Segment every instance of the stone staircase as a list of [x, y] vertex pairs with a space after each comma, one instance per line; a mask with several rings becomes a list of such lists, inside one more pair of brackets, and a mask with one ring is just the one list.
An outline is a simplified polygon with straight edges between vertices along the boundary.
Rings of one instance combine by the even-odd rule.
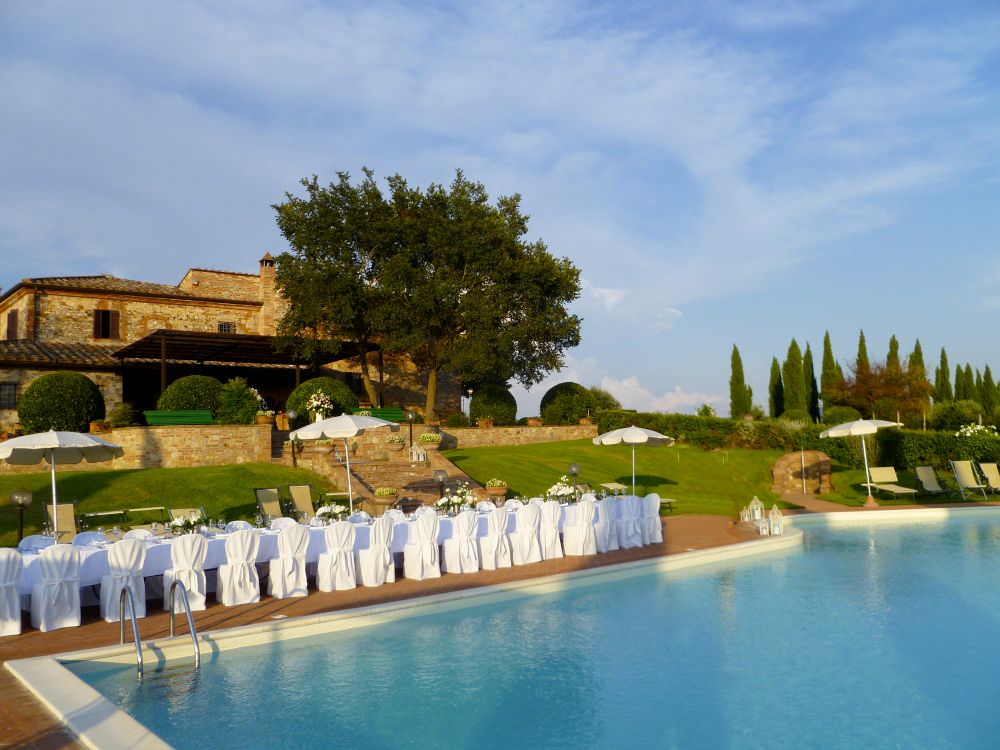
[[[283, 444], [288, 438], [290, 431], [286, 430], [273, 430], [271, 434], [271, 463], [286, 463], [285, 458], [285, 450]], [[290, 455], [287, 460], [290, 464]]]

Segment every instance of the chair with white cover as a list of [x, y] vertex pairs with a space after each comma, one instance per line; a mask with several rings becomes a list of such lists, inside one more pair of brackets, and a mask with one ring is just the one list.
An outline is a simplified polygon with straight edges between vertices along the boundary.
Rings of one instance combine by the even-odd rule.
[[660, 496], [656, 493], [650, 493], [641, 500], [642, 506], [641, 527], [642, 545], [659, 544], [663, 542], [660, 512], [661, 503]]
[[426, 505], [422, 505], [413, 512], [413, 516], [417, 518], [425, 514], [431, 514], [437, 516], [437, 510], [432, 506]]
[[123, 535], [123, 540], [149, 540], [154, 538], [153, 534], [149, 529], [141, 528], [136, 528], [130, 530]]
[[281, 517], [271, 520], [270, 529], [280, 531], [298, 525], [298, 522], [294, 519], [286, 517]]
[[295, 523], [280, 530], [278, 538], [278, 557], [271, 560], [269, 566], [268, 594], [277, 599], [308, 596], [308, 587], [305, 557], [310, 537], [309, 527]]
[[[618, 509], [618, 500], [607, 498], [596, 504], [597, 516], [595, 527], [597, 550], [600, 553], [619, 550], [619, 546], [616, 520], [615, 516]], [[594, 499], [592, 495], [583, 497], [586, 499]]]
[[418, 516], [411, 527], [407, 542], [403, 549], [404, 575], [407, 579], [422, 580], [429, 578], [439, 578], [441, 574], [440, 553], [438, 542], [438, 538], [440, 530], [440, 520], [436, 513], [423, 513]]
[[567, 522], [563, 529], [563, 540], [566, 556], [586, 556], [598, 554], [598, 539], [595, 521], [595, 499], [582, 499], [575, 505], [574, 512], [568, 515]]
[[207, 543], [205, 537], [200, 534], [190, 533], [176, 537], [170, 545], [172, 567], [163, 572], [163, 605], [165, 610], [169, 609], [169, 591], [174, 580], [179, 581], [185, 588], [192, 611], [205, 610], [207, 586], [204, 566], [207, 554]]
[[487, 535], [478, 539], [482, 569], [489, 570], [511, 567], [512, 563], [511, 547], [506, 532], [508, 524], [508, 509], [502, 506], [490, 512], [487, 518]]
[[394, 524], [405, 523], [407, 519], [405, 513], [398, 508], [390, 508], [385, 510], [384, 515], [390, 516], [393, 520]]
[[383, 515], [376, 520], [370, 527], [369, 544], [367, 548], [358, 550], [355, 554], [358, 582], [367, 587], [373, 587], [395, 581], [395, 570], [393, 556], [391, 550], [393, 538], [393, 521], [391, 517]]
[[492, 501], [487, 500], [483, 501], [479, 501], [476, 505], [476, 510], [482, 512], [496, 510], [496, 505]]
[[371, 520], [371, 516], [367, 512], [363, 511], [356, 511], [347, 517], [347, 521], [354, 523], [363, 523], [367, 522]]
[[78, 550], [68, 544], [54, 544], [41, 551], [38, 562], [42, 581], [33, 585], [31, 597], [31, 622], [33, 627], [44, 632], [58, 628], [79, 626], [81, 618], [80, 609], [79, 574], [80, 559]]
[[527, 502], [530, 504], [536, 505], [540, 507], [544, 504], [545, 500], [541, 497], [533, 497]]
[[18, 589], [23, 567], [22, 555], [14, 549], [0, 548], [0, 636], [21, 634], [21, 612], [20, 597]]
[[621, 516], [615, 521], [619, 547], [625, 549], [643, 546], [642, 527], [642, 501], [638, 497], [630, 496], [619, 501]]
[[39, 552], [43, 549], [55, 544], [55, 540], [51, 536], [35, 535], [29, 535], [21, 540], [18, 544], [17, 550], [22, 553], [27, 552]]
[[254, 528], [248, 521], [242, 520], [235, 520], [227, 523], [224, 529], [226, 533], [232, 533], [236, 531], [251, 530]]
[[515, 512], [524, 504], [517, 498], [510, 498], [504, 503], [504, 507], [510, 512]]
[[260, 585], [258, 573], [255, 564], [259, 548], [259, 535], [251, 528], [234, 530], [226, 540], [225, 545], [226, 562], [218, 567], [216, 600], [226, 606], [232, 606], [260, 602]]
[[327, 550], [320, 554], [317, 567], [317, 588], [324, 592], [353, 589], [357, 586], [354, 552], [356, 532], [352, 523], [345, 521], [337, 521], [326, 528], [324, 534]]
[[132, 592], [136, 618], [141, 618], [146, 616], [145, 585], [142, 572], [146, 556], [146, 547], [141, 539], [124, 539], [113, 544], [108, 550], [109, 574], [102, 576], [100, 591], [100, 615], [108, 622], [117, 622], [121, 615], [119, 607], [122, 588], [129, 587]]
[[445, 572], [456, 573], [475, 573], [480, 569], [479, 550], [477, 541], [478, 515], [473, 509], [462, 512], [452, 520], [452, 536], [444, 541], [443, 548], [442, 568]]
[[539, 537], [540, 509], [537, 504], [528, 504], [518, 509], [516, 513], [516, 520], [515, 531], [509, 535], [512, 552], [512, 565], [520, 565], [538, 562], [542, 560]]
[[542, 503], [540, 517], [540, 546], [543, 560], [563, 558], [563, 550], [559, 532], [559, 523], [562, 509], [558, 501], [550, 500]]
[[82, 532], [76, 535], [71, 544], [76, 547], [86, 546], [90, 546], [96, 543], [102, 543], [106, 541], [106, 536], [104, 532], [90, 531]]

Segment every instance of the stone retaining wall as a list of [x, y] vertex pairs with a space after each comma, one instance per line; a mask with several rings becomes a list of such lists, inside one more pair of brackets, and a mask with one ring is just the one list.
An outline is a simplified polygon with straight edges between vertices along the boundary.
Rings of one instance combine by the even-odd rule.
[[483, 428], [441, 428], [445, 434], [454, 438], [459, 448], [468, 448], [555, 442], [596, 437], [598, 428], [593, 425], [569, 425], [567, 426], [552, 426], [530, 427], [526, 426]]

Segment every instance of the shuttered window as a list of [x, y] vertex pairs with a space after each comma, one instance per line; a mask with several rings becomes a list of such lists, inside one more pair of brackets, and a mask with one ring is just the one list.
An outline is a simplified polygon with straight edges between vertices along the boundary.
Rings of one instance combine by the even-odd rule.
[[16, 309], [8, 312], [7, 316], [6, 339], [9, 340], [14, 340], [18, 339], [18, 312]]
[[0, 409], [12, 409], [16, 408], [16, 399], [17, 383], [4, 382], [0, 384]]
[[118, 311], [110, 310], [94, 310], [93, 333], [94, 339], [120, 339], [120, 334], [119, 327], [120, 315]]

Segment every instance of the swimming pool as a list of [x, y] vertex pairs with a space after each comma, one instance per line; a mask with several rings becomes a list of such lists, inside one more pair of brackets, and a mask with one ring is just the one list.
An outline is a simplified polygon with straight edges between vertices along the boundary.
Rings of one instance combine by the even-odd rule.
[[854, 748], [859, 747], [994, 748], [1000, 736], [997, 628], [1000, 620], [1000, 513], [965, 512], [945, 521], [808, 527], [802, 549], [736, 563], [723, 563], [684, 572], [654, 572], [563, 591], [417, 615], [380, 625], [225, 651], [194, 673], [184, 659], [136, 683], [134, 667], [69, 664], [68, 668], [175, 747], [302, 747], [334, 744], [357, 747], [603, 748], [622, 747]]

